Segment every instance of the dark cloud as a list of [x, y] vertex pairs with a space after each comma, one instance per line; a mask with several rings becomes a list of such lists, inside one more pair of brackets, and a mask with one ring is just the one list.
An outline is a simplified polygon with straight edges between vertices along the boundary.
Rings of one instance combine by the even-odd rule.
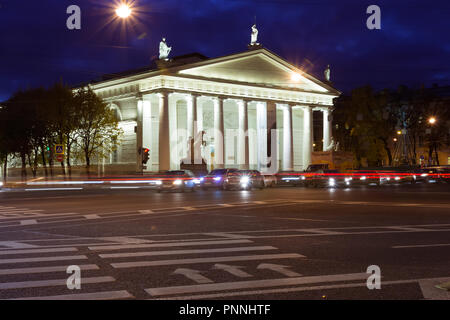
[[[421, 84], [430, 85], [435, 82], [450, 86], [450, 69], [449, 65], [450, 43], [449, 29], [450, 3], [446, 0], [425, 1], [421, 0], [379, 0], [370, 2], [357, 0], [319, 0], [315, 1], [269, 0], [136, 0], [137, 19], [125, 29], [120, 23], [108, 23], [113, 13], [110, 0], [21, 0], [0, 0], [0, 101], [6, 99], [14, 90], [31, 86], [48, 85], [63, 78], [67, 83], [74, 84], [97, 78], [101, 75], [145, 66], [156, 56], [159, 41], [162, 36], [166, 36], [175, 56], [196, 51], [212, 57], [245, 50], [250, 38], [250, 27], [256, 19], [260, 33], [260, 41], [267, 47], [292, 62], [303, 66], [309, 71], [319, 76], [326, 65], [331, 63], [333, 80], [338, 88], [345, 91], [360, 85], [371, 84], [378, 88], [395, 87], [401, 84], [416, 86]], [[370, 31], [365, 27], [367, 6], [376, 3], [382, 8], [382, 30]], [[82, 31], [69, 31], [66, 27], [66, 8], [72, 4], [80, 5], [82, 12]]]

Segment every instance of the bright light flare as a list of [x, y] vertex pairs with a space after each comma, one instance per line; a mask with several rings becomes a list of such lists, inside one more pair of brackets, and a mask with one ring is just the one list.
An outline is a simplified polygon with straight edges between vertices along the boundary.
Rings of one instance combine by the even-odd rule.
[[121, 18], [125, 19], [129, 17], [131, 15], [132, 11], [129, 5], [125, 3], [122, 3], [116, 10], [116, 14]]
[[434, 124], [435, 124], [437, 120], [436, 119], [435, 117], [430, 117], [432, 118], [429, 118], [428, 122], [433, 125]]
[[292, 73], [291, 78], [292, 81], [295, 82], [300, 82], [301, 78], [301, 75], [297, 73]]

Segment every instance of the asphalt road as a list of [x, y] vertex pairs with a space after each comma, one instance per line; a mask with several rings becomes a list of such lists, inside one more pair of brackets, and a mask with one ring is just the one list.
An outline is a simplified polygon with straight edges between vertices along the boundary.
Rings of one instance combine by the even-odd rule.
[[[0, 192], [0, 299], [26, 298], [81, 299], [202, 299], [450, 299], [450, 271], [450, 185], [415, 185], [336, 189], [275, 188], [251, 191], [199, 191], [191, 193], [159, 193], [146, 189], [97, 189], [74, 191], [30, 191]], [[65, 283], [68, 278], [67, 266], [79, 266], [81, 270], [81, 289], [70, 290]], [[367, 289], [367, 267], [377, 265], [381, 273], [381, 289]]]

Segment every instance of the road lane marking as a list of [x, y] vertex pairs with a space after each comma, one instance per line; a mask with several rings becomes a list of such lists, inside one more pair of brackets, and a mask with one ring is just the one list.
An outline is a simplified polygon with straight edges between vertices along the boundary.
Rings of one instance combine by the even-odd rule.
[[17, 298], [11, 300], [109, 300], [122, 299], [135, 298], [128, 291], [123, 290], [119, 291], [114, 291], [98, 292], [78, 294], [61, 295], [49, 296], [41, 296], [35, 297]]
[[228, 238], [237, 239], [248, 238], [252, 238], [253, 236], [246, 235], [242, 234], [235, 234], [223, 232], [215, 232], [211, 233], [204, 233], [204, 235], [211, 236], [223, 237]]
[[419, 248], [436, 247], [443, 247], [450, 246], [450, 244], [424, 244], [420, 245], [411, 245], [397, 246], [393, 246], [391, 247], [395, 249], [410, 248]]
[[34, 248], [37, 246], [33, 245], [27, 244], [21, 242], [15, 241], [0, 241], [0, 246], [16, 249], [29, 248]]
[[[15, 289], [32, 288], [45, 287], [62, 286], [66, 286], [67, 277], [63, 279], [47, 280], [30, 281], [20, 282], [14, 282], [0, 283], [0, 290]], [[116, 280], [112, 277], [108, 276], [103, 276], [101, 277], [90, 277], [86, 278], [86, 277], [82, 278], [82, 285], [89, 284], [104, 283], [109, 282], [113, 282]]]
[[135, 238], [131, 237], [119, 236], [115, 237], [101, 237], [97, 239], [113, 242], [119, 243], [122, 244], [138, 244], [153, 243], [154, 241], [152, 240]]
[[139, 210], [138, 212], [142, 214], [150, 214], [155, 213], [151, 210], [149, 209], [145, 210]]
[[78, 249], [74, 247], [67, 247], [63, 248], [58, 248], [38, 249], [31, 249], [9, 250], [0, 250], [0, 255], [6, 255], [25, 254], [31, 254], [46, 253], [67, 252], [71, 252], [78, 251]]
[[305, 256], [298, 254], [294, 253], [292, 254], [275, 254], [259, 255], [237, 256], [216, 257], [200, 258], [183, 259], [148, 261], [120, 262], [121, 263], [111, 263], [111, 267], [118, 269], [124, 268], [143, 267], [162, 266], [187, 264], [208, 263], [239, 261], [269, 260], [274, 259], [286, 259], [305, 258]]
[[[44, 267], [26, 268], [4, 269], [0, 269], [0, 275], [5, 275], [28, 274], [45, 273], [62, 272], [66, 272], [68, 265], [63, 265], [65, 266], [50, 266]], [[91, 265], [78, 265], [81, 269], [83, 271], [94, 270], [98, 270], [100, 269], [97, 265], [93, 264]]]
[[277, 248], [270, 246], [255, 246], [251, 247], [240, 247], [226, 248], [204, 249], [181, 250], [161, 251], [141, 252], [125, 253], [103, 254], [98, 254], [102, 258], [117, 258], [138, 257], [149, 256], [172, 255], [195, 254], [209, 253], [232, 252], [255, 251], [276, 250]]
[[252, 277], [254, 276], [240, 269], [245, 268], [242, 266], [237, 266], [221, 264], [215, 264], [213, 267], [213, 269], [220, 270], [222, 270], [231, 274], [237, 277], [242, 278], [247, 278]]
[[184, 286], [162, 287], [145, 289], [146, 292], [155, 297], [160, 296], [180, 294], [185, 294], [233, 290], [248, 289], [272, 287], [283, 286], [289, 286], [316, 283], [320, 283], [344, 281], [364, 280], [364, 286], [368, 275], [365, 273], [356, 273], [352, 274], [342, 274], [332, 275], [314, 276], [291, 278], [287, 278], [263, 280], [256, 280], [232, 282], [208, 284]]
[[57, 261], [78, 260], [80, 260], [88, 259], [86, 256], [82, 255], [76, 255], [74, 256], [64, 256], [48, 257], [28, 258], [5, 259], [0, 259], [0, 264], [5, 264], [24, 263], [40, 262]]
[[87, 219], [100, 219], [101, 217], [99, 215], [95, 214], [91, 214], [89, 215], [85, 215], [83, 216]]
[[33, 219], [29, 220], [22, 220], [20, 221], [20, 225], [32, 225], [37, 224], [37, 221]]
[[446, 282], [450, 281], [450, 278], [444, 279], [440, 278], [442, 279], [434, 279], [420, 280], [419, 283], [424, 299], [431, 300], [450, 300], [450, 291], [443, 289], [437, 287], [444, 282]]
[[301, 277], [302, 275], [298, 273], [288, 269], [290, 267], [288, 266], [274, 264], [262, 263], [263, 264], [259, 264], [257, 267], [258, 270], [262, 270], [266, 269], [267, 270], [271, 270], [279, 273], [288, 277]]
[[88, 250], [96, 251], [119, 250], [124, 249], [147, 248], [167, 247], [190, 246], [197, 246], [223, 244], [230, 244], [249, 243], [253, 242], [249, 240], [243, 239], [241, 240], [234, 240], [212, 241], [203, 241], [191, 242], [187, 241], [181, 242], [159, 243], [147, 244], [125, 245], [106, 245], [90, 246]]
[[173, 274], [178, 275], [182, 275], [191, 280], [199, 284], [213, 283], [214, 281], [202, 275], [201, 276], [201, 271], [196, 270], [192, 269], [180, 268], [174, 271]]

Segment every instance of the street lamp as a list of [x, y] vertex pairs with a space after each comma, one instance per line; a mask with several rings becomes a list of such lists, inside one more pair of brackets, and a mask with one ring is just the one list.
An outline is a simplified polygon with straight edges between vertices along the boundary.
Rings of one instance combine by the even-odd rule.
[[127, 3], [122, 3], [116, 10], [116, 12], [117, 16], [123, 19], [125, 19], [129, 17], [131, 15], [132, 11], [130, 7]]
[[428, 120], [429, 124], [434, 125], [436, 122], [437, 121], [435, 117], [430, 117]]

